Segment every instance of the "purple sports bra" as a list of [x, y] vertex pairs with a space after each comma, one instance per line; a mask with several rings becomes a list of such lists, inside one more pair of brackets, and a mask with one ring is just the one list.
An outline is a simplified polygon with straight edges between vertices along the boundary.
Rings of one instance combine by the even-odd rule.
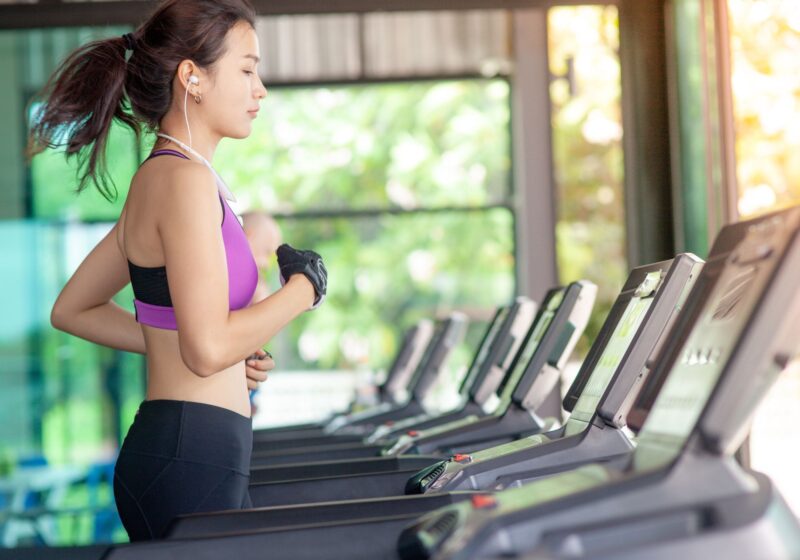
[[[246, 307], [252, 299], [258, 279], [258, 271], [245, 234], [236, 216], [220, 194], [223, 216], [221, 228], [227, 263], [229, 299], [229, 309], [234, 310]], [[137, 322], [162, 329], [178, 330], [169, 290], [166, 267], [141, 267], [128, 260], [128, 267], [135, 298], [134, 304]], [[176, 150], [162, 149], [152, 153], [147, 159], [164, 155], [173, 155], [187, 159], [191, 159]]]

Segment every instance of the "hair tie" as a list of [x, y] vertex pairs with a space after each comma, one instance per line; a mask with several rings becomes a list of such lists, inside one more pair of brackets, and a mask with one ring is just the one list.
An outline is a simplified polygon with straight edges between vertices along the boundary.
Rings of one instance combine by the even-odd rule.
[[126, 50], [131, 50], [131, 51], [135, 50], [136, 43], [136, 39], [132, 33], [127, 33], [121, 36], [125, 42]]

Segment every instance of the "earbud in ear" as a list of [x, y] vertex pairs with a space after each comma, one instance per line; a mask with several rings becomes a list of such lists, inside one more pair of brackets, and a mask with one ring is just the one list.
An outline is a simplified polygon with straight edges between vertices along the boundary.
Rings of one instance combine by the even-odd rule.
[[189, 78], [189, 82], [193, 84], [197, 84], [199, 83], [199, 79], [197, 76], [193, 75], [192, 74]]

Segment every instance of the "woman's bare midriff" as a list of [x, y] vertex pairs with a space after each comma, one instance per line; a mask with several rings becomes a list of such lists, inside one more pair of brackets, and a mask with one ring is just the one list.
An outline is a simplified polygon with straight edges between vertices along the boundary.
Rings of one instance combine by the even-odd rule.
[[244, 360], [208, 377], [198, 376], [187, 367], [180, 356], [177, 331], [165, 330], [142, 325], [147, 347], [147, 383], [146, 400], [164, 399], [189, 401], [209, 404], [229, 409], [249, 418], [251, 412]]

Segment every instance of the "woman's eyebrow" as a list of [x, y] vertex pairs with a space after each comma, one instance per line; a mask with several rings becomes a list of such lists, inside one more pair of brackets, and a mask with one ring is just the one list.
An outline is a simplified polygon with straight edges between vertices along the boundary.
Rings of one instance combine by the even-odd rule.
[[242, 58], [250, 58], [254, 60], [257, 64], [260, 60], [260, 57], [256, 55], [252, 54], [247, 54]]

